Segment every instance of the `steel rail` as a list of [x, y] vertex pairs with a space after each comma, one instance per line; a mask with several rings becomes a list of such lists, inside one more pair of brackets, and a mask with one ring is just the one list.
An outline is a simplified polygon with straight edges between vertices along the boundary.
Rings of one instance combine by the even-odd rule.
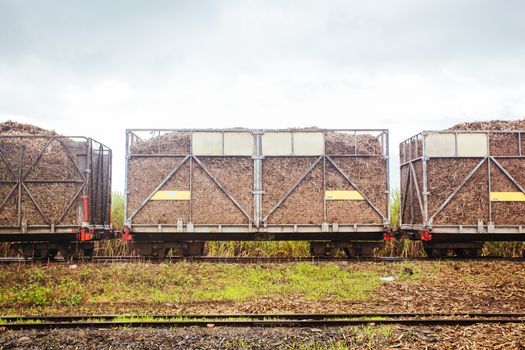
[[270, 320], [278, 319], [281, 320], [319, 320], [338, 319], [375, 318], [413, 318], [444, 317], [451, 318], [455, 317], [472, 318], [522, 318], [525, 322], [525, 313], [516, 313], [512, 312], [506, 313], [460, 312], [369, 312], [365, 313], [309, 313], [243, 314], [164, 314], [144, 315], [122, 314], [105, 314], [83, 315], [47, 315], [25, 316], [9, 315], [11, 316], [0, 316], [0, 320], [11, 322], [33, 322], [37, 321], [60, 322], [67, 322], [87, 320], [115, 320], [120, 318], [141, 319], [145, 318], [155, 320], [173, 319], [177, 318], [190, 320], [195, 319], [204, 319], [208, 320], [215, 319], [219, 320], [224, 319], [237, 319], [242, 318]]
[[491, 256], [475, 257], [413, 257], [409, 258], [401, 257], [356, 257], [352, 258], [344, 257], [221, 257], [205, 256], [183, 257], [133, 256], [94, 256], [92, 257], [80, 258], [69, 260], [58, 258], [49, 260], [45, 258], [41, 258], [25, 259], [21, 257], [0, 257], [0, 264], [29, 263], [45, 263], [49, 262], [58, 263], [78, 262], [91, 263], [110, 263], [133, 262], [187, 262], [220, 263], [278, 263], [311, 262], [315, 263], [330, 262], [361, 263], [382, 263], [434, 261], [496, 261], [519, 262], [525, 262], [525, 257], [495, 257]]
[[408, 325], [412, 326], [421, 325], [448, 326], [481, 324], [525, 323], [525, 314], [500, 313], [379, 313], [354, 313], [350, 314], [260, 314], [192, 315], [164, 315], [142, 316], [116, 315], [72, 316], [46, 316], [24, 317], [10, 316], [1, 318], [0, 328], [7, 330], [68, 328], [103, 328], [126, 327], [212, 327], [216, 326], [231, 327], [338, 327], [369, 324], [373, 325], [390, 324]]

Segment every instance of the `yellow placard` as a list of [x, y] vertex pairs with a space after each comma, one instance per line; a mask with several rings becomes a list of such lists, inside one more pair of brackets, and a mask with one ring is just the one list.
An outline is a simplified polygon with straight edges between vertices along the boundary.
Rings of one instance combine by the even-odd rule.
[[191, 195], [191, 191], [157, 191], [150, 200], [190, 200]]
[[325, 199], [328, 200], [364, 200], [364, 197], [357, 191], [346, 191], [338, 190], [340, 191], [335, 190], [337, 191], [326, 191], [325, 194]]
[[525, 194], [521, 192], [491, 192], [490, 195], [490, 200], [496, 202], [518, 201], [525, 201]]

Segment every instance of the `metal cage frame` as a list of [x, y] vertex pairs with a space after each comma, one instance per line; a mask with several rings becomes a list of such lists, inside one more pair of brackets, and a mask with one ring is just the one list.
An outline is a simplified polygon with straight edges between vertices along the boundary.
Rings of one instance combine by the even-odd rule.
[[[417, 202], [423, 221], [419, 224], [404, 224], [403, 219], [408, 193], [401, 192], [401, 202], [400, 229], [409, 232], [417, 232], [428, 231], [453, 237], [461, 237], [461, 235], [471, 235], [486, 240], [506, 240], [523, 239], [525, 235], [525, 225], [495, 225], [492, 221], [492, 205], [490, 200], [491, 182], [490, 170], [492, 165], [500, 170], [521, 192], [525, 193], [525, 189], [500, 163], [497, 159], [525, 159], [525, 153], [522, 145], [524, 130], [442, 130], [438, 131], [424, 131], [405, 140], [400, 143], [400, 170], [408, 166], [408, 173], [404, 190], [408, 189], [409, 183], [413, 182], [417, 198]], [[487, 210], [489, 221], [485, 223], [481, 220], [475, 225], [470, 224], [458, 225], [433, 224], [433, 219], [454, 199], [456, 195], [482, 166], [487, 166], [487, 189], [489, 198]], [[479, 161], [453, 190], [434, 212], [430, 213], [428, 209], [429, 196], [431, 195], [428, 190], [428, 161], [435, 158], [470, 159], [479, 159]], [[487, 145], [486, 156], [458, 156], [458, 137], [462, 134], [487, 134]], [[455, 154], [450, 156], [428, 156], [427, 150], [426, 137], [433, 134], [454, 134]], [[492, 134], [511, 134], [516, 136], [517, 146], [517, 155], [491, 155], [491, 138]], [[417, 175], [414, 166], [414, 162], [422, 161], [422, 188], [419, 188], [418, 181], [414, 181]], [[414, 210], [414, 205], [411, 205], [411, 210]]]
[[[34, 236], [43, 237], [43, 235], [54, 236], [77, 234], [84, 227], [95, 233], [99, 231], [105, 231], [111, 229], [111, 189], [112, 155], [111, 149], [99, 142], [90, 138], [82, 136], [22, 135], [0, 135], [0, 145], [2, 140], [11, 139], [16, 140], [19, 155], [17, 168], [12, 166], [0, 146], [0, 161], [4, 164], [11, 179], [0, 180], [0, 184], [8, 184], [12, 186], [6, 197], [0, 203], [0, 211], [4, 208], [7, 203], [16, 193], [17, 225], [0, 225], [0, 240], [11, 240], [14, 236], [18, 239], [30, 238]], [[55, 223], [45, 214], [37, 200], [35, 198], [26, 184], [48, 184], [71, 183], [78, 184], [79, 187]], [[53, 141], [57, 141], [75, 170], [75, 178], [65, 179], [27, 179]], [[86, 223], [79, 220], [74, 223], [61, 223], [67, 213], [76, 202], [80, 201], [84, 195], [89, 199], [89, 219]], [[21, 214], [22, 202], [22, 196], [25, 191], [31, 201], [46, 224], [42, 225], [28, 225], [23, 219]], [[47, 140], [25, 173], [23, 167], [24, 139], [35, 138]], [[86, 157], [86, 169], [82, 169], [66, 145], [66, 141], [79, 141], [85, 143], [87, 150], [86, 154], [80, 154]], [[97, 211], [98, 201], [101, 202], [101, 212]], [[93, 160], [98, 156], [96, 164]], [[107, 174], [103, 173], [107, 168]]]
[[[177, 233], [176, 238], [182, 240], [190, 240], [200, 236], [210, 240], [235, 240], [272, 239], [279, 240], [304, 239], [305, 235], [315, 236], [319, 233], [323, 233], [327, 237], [336, 237], [350, 239], [345, 233], [355, 233], [357, 238], [361, 233], [365, 238], [367, 233], [381, 233], [381, 237], [389, 225], [390, 209], [388, 205], [390, 189], [389, 170], [389, 134], [387, 129], [237, 129], [126, 129], [126, 138], [125, 226], [133, 233], [150, 234], [151, 239], [166, 234]], [[159, 140], [158, 153], [138, 154], [131, 152], [131, 147], [142, 139], [136, 134], [140, 132], [151, 133], [152, 138], [165, 133], [228, 132], [251, 132], [254, 137], [254, 153], [250, 156], [254, 163], [254, 177], [253, 194], [254, 214], [252, 218], [246, 209], [242, 207], [193, 152], [193, 148], [190, 141], [190, 153], [186, 154], [172, 153], [162, 153]], [[353, 133], [357, 136], [361, 133], [376, 133], [382, 149], [380, 154], [359, 153], [356, 136], [356, 142], [353, 153], [345, 154], [325, 154], [318, 156], [311, 156], [316, 158], [310, 166], [294, 184], [289, 188], [268, 213], [262, 214], [262, 162], [265, 157], [283, 157], [279, 155], [266, 156], [262, 155], [262, 135], [266, 132], [308, 132], [317, 133], [338, 132]], [[153, 196], [186, 162], [195, 163], [202, 168], [209, 177], [229, 199], [247, 218], [249, 224], [217, 225], [195, 224], [191, 223], [191, 197], [190, 201], [190, 222], [173, 224], [136, 224], [132, 222], [133, 217], [146, 205]], [[308, 224], [268, 224], [267, 220], [293, 192], [319, 163], [323, 163], [323, 180], [326, 164], [331, 163], [343, 177], [358, 191], [362, 194], [365, 200], [383, 220], [382, 224], [329, 225], [326, 221], [326, 198], [323, 204], [323, 212], [324, 221], [322, 225]], [[130, 159], [136, 157], [184, 157], [141, 203], [132, 213], [128, 213], [128, 163]], [[347, 174], [341, 169], [331, 157], [383, 157], [387, 173], [386, 180], [386, 195], [387, 208], [385, 213], [378, 209]], [[211, 155], [208, 157], [223, 157], [224, 155]], [[290, 233], [302, 233], [303, 235], [290, 235]], [[190, 193], [192, 184], [190, 172]], [[231, 155], [227, 157], [237, 157]], [[289, 155], [285, 157], [294, 157]]]

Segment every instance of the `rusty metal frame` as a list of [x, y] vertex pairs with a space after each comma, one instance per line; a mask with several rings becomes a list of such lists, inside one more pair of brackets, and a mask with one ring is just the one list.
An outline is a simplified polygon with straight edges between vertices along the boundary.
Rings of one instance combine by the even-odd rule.
[[[56, 138], [56, 140], [60, 143], [66, 154], [66, 155], [70, 161], [74, 166], [78, 173], [85, 182], [86, 178], [76, 163], [71, 154], [69, 151], [61, 138]], [[98, 144], [100, 145], [100, 149], [103, 149], [103, 145], [102, 144]]]
[[[99, 142], [92, 140], [89, 144], [89, 156], [90, 172], [88, 178], [88, 182], [92, 185], [86, 188], [89, 192], [92, 204], [91, 209], [91, 216], [93, 221], [99, 220], [106, 225], [109, 225], [111, 221], [111, 214], [110, 210], [111, 206], [111, 175], [112, 153], [108, 148]], [[100, 212], [98, 210], [98, 205], [101, 205]], [[94, 161], [95, 156], [96, 154], [96, 161]], [[107, 170], [104, 166], [107, 165]]]
[[4, 200], [0, 205], [0, 210], [3, 209], [3, 208], [8, 201], [12, 196], [15, 191], [18, 187], [18, 183], [17, 181], [10, 191]]
[[[62, 137], [52, 136], [54, 137], [50, 137], [36, 158], [32, 163], [25, 174], [21, 178], [20, 183], [23, 187], [40, 214], [47, 224], [51, 225], [51, 221], [49, 217], [45, 215], [42, 209], [25, 183], [42, 183], [40, 180], [32, 180], [26, 181], [26, 179], [32, 172], [37, 164], [41, 159], [47, 149], [55, 140], [59, 142], [68, 159], [74, 166], [77, 172], [83, 180], [83, 184], [75, 194], [66, 208], [60, 216], [56, 224], [60, 223], [61, 221], [67, 213], [71, 206], [78, 197], [83, 189], [86, 185], [87, 178], [82, 173], [65, 145], [61, 139]], [[44, 183], [62, 183], [63, 180], [48, 180]], [[22, 170], [22, 162], [20, 162], [20, 167]], [[19, 226], [21, 219], [19, 216]]]
[[58, 220], [57, 223], [60, 223], [63, 219], [71, 207], [75, 202], [78, 198], [81, 193], [84, 189], [85, 188], [85, 184], [82, 184], [77, 191], [70, 201], [62, 214]]
[[[96, 221], [98, 212], [97, 209], [98, 204], [102, 203], [100, 217], [102, 223], [110, 222], [111, 213], [108, 213], [108, 207], [110, 207], [111, 199], [111, 191], [109, 187], [111, 179], [111, 172], [109, 167], [106, 175], [104, 167], [107, 155], [108, 158], [106, 162], [111, 163], [111, 152], [107, 152], [103, 144], [96, 142], [99, 147], [93, 147], [93, 142], [90, 143], [91, 169], [89, 179], [91, 183], [90, 190], [90, 196], [92, 200], [91, 215], [93, 221]], [[96, 163], [93, 162], [93, 154], [97, 154], [97, 159]], [[96, 179], [92, 178], [94, 173], [96, 173]], [[107, 180], [104, 179], [107, 174]]]
[[0, 205], [0, 210], [2, 209], [9, 200], [19, 185], [18, 177], [14, 172], [9, 161], [6, 158], [1, 149], [0, 150], [0, 157], [5, 164], [11, 175], [13, 179], [12, 181], [7, 181], [2, 183], [14, 183], [14, 185], [9, 192], [6, 197], [2, 202]]

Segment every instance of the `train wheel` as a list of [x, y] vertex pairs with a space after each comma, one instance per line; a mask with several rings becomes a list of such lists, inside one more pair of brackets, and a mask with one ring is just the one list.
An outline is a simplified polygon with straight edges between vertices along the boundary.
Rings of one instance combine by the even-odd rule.
[[330, 257], [328, 256], [333, 256], [334, 252], [332, 251], [334, 250], [330, 244], [326, 242], [310, 242], [310, 253], [312, 257], [323, 258]]
[[93, 257], [94, 249], [92, 248], [86, 248], [84, 249], [83, 250], [83, 258], [90, 259]]
[[47, 250], [47, 254], [45, 255], [47, 260], [55, 260], [57, 255], [58, 255], [59, 251], [59, 249], [53, 248]]
[[205, 242], [187, 242], [184, 246], [183, 244], [182, 252], [183, 256], [191, 257], [192, 256], [203, 256], [204, 254], [205, 246]]
[[431, 258], [444, 258], [448, 256], [449, 250], [445, 248], [434, 248], [428, 247], [430, 248], [424, 248], [426, 255]]
[[39, 259], [43, 257], [44, 257], [43, 250], [35, 246], [30, 255], [27, 256], [27, 257], [35, 259]]
[[466, 252], [467, 250], [465, 249], [453, 249], [454, 254], [458, 257], [463, 258], [468, 257], [466, 256]]
[[345, 254], [348, 258], [354, 258], [355, 256], [355, 252], [354, 250], [347, 247], [343, 248], [343, 250]]
[[463, 248], [459, 249], [454, 249], [454, 253], [459, 257], [464, 258], [471, 258], [480, 257], [482, 253], [482, 249], [474, 248]]
[[428, 256], [426, 257], [432, 258], [434, 257], [433, 253], [434, 249], [432, 248], [424, 248], [425, 254]]

